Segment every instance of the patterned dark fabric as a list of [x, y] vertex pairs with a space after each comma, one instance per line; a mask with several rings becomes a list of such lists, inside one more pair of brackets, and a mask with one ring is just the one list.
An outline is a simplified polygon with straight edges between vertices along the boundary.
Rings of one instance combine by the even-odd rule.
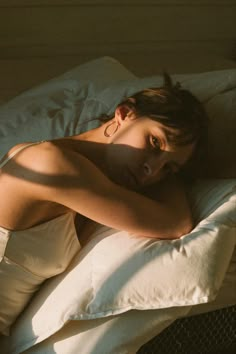
[[176, 320], [176, 321], [157, 336], [147, 343], [139, 350], [137, 354], [236, 354], [236, 305], [212, 312]]

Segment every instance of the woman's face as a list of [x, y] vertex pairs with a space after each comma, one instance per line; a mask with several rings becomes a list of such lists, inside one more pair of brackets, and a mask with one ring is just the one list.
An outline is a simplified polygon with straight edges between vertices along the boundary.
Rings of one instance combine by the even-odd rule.
[[176, 133], [176, 130], [164, 126], [160, 123], [153, 120], [147, 117], [140, 117], [136, 118], [133, 116], [120, 117], [116, 110], [115, 118], [120, 126], [113, 136], [109, 138], [110, 140], [106, 147], [106, 155], [105, 160], [106, 172], [111, 179], [115, 182], [126, 187], [137, 190], [143, 187], [159, 181], [171, 173], [177, 173], [190, 158], [194, 149], [194, 144], [183, 146], [173, 146], [168, 140], [168, 136], [172, 133]]

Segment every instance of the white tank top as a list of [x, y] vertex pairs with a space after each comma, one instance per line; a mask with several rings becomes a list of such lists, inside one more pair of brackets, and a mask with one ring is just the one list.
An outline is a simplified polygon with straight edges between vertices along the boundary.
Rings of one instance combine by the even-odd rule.
[[[10, 326], [11, 326], [27, 304], [33, 295], [38, 289], [43, 281], [64, 271], [80, 248], [74, 224], [75, 212], [69, 212], [53, 219], [49, 221], [25, 230], [15, 231], [10, 231], [0, 226], [0, 333], [8, 335]], [[22, 146], [7, 157], [0, 165], [0, 169], [14, 156], [26, 147], [40, 143], [38, 142]]]

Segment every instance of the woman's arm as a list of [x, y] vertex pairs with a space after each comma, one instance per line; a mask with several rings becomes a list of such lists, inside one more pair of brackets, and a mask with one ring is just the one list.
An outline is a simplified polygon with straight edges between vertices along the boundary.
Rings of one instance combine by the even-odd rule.
[[[116, 229], [125, 230], [131, 233], [138, 235], [157, 238], [164, 238], [168, 239], [177, 238], [190, 231], [192, 227], [191, 214], [188, 204], [183, 192], [175, 192], [172, 198], [163, 199], [159, 201], [154, 201], [142, 195], [119, 186], [108, 179], [96, 166], [83, 156], [70, 150], [62, 150], [50, 143], [48, 143], [25, 150], [22, 168], [19, 156], [18, 168], [16, 169], [18, 176], [24, 180], [23, 184], [32, 198], [36, 198], [40, 200], [47, 200], [61, 204], [92, 220]], [[34, 151], [33, 155], [29, 155]]]
[[[158, 202], [163, 203], [169, 204], [172, 210], [178, 210], [178, 212], [183, 218], [186, 217], [186, 220], [189, 224], [189, 229], [191, 230], [193, 226], [189, 205], [184, 187], [181, 181], [174, 176], [170, 176], [169, 178], [162, 181], [157, 184], [147, 187], [141, 190], [140, 193], [145, 196]], [[92, 220], [84, 217], [79, 214], [77, 214], [75, 219], [75, 223], [78, 236], [80, 242], [83, 247], [89, 240], [92, 234], [96, 231], [100, 224], [95, 222]]]

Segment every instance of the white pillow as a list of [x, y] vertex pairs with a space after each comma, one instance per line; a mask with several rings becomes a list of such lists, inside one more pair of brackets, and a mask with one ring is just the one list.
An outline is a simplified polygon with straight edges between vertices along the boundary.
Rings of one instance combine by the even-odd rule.
[[200, 221], [192, 232], [178, 240], [166, 241], [161, 241], [145, 238], [137, 238], [124, 232], [101, 227], [94, 233], [93, 238], [75, 258], [71, 265], [69, 270], [49, 281], [44, 285], [14, 326], [11, 339], [12, 343], [11, 353], [18, 353], [51, 336], [71, 320], [87, 320], [116, 315], [132, 310], [162, 309], [177, 306], [184, 307], [212, 301], [216, 296], [221, 285], [232, 255], [236, 240], [236, 180], [216, 180], [196, 183], [190, 194], [196, 220]]
[[235, 161], [236, 151], [236, 114], [235, 116], [236, 108], [236, 87], [228, 90], [227, 89], [221, 93], [211, 98], [206, 104], [206, 108], [211, 118], [209, 142], [209, 160], [211, 164], [211, 175], [216, 176], [220, 178], [225, 177], [236, 177], [236, 165]]
[[[183, 74], [171, 75], [174, 82], [179, 81], [184, 88], [191, 90], [192, 93], [198, 97], [201, 102], [206, 103], [212, 98], [225, 93], [226, 91], [230, 91], [236, 88], [236, 68], [234, 69], [222, 70], [202, 73], [194, 74]], [[106, 108], [106, 112], [113, 113], [118, 103], [119, 103], [126, 97], [128, 97], [141, 90], [148, 87], [157, 87], [163, 84], [163, 77], [160, 75], [140, 78], [128, 78], [126, 80], [115, 82], [102, 90], [96, 98], [103, 103]]]
[[[102, 89], [115, 81], [135, 78], [135, 76], [116, 60], [109, 57], [104, 57], [79, 66], [68, 72], [58, 77], [30, 90], [23, 93], [0, 107], [0, 139], [1, 145], [0, 160], [11, 147], [20, 142], [52, 139], [75, 134], [93, 127], [97, 125], [97, 121], [87, 122], [95, 117], [99, 116], [102, 104], [97, 100], [97, 96]], [[85, 120], [86, 124], [82, 124]]]

